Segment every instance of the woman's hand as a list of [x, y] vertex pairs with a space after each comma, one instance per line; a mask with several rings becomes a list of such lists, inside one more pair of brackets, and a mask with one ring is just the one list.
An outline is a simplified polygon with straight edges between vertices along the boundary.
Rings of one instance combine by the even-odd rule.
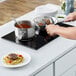
[[47, 33], [51, 36], [57, 35], [56, 34], [57, 27], [60, 27], [58, 25], [50, 24], [51, 25], [47, 25], [46, 28]]
[[51, 24], [47, 26], [46, 25], [46, 30], [49, 35], [52, 36], [57, 35], [70, 39], [76, 40], [76, 27], [69, 27], [65, 28], [67, 27], [63, 27], [56, 25]]
[[76, 12], [72, 12], [74, 13], [71, 13], [66, 17], [65, 22], [72, 21], [76, 20]]

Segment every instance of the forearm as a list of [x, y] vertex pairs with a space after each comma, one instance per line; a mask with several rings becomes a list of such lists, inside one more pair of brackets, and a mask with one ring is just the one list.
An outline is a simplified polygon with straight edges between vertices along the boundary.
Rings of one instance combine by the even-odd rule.
[[69, 27], [65, 28], [65, 27], [56, 26], [55, 34], [56, 34], [69, 39], [76, 39], [76, 27]]
[[[57, 34], [66, 38], [71, 39], [76, 39], [76, 27], [69, 27], [65, 28], [65, 27], [56, 26], [57, 28], [55, 32]], [[72, 12], [74, 13], [71, 13], [68, 15], [66, 20], [64, 21], [69, 21], [76, 20], [76, 12]]]

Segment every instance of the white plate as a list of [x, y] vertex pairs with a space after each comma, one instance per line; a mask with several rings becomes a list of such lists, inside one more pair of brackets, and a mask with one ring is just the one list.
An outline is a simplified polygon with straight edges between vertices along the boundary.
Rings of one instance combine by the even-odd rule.
[[[30, 55], [24, 52], [20, 51], [11, 51], [13, 52], [9, 52], [1, 58], [1, 63], [3, 67], [12, 68], [22, 67], [23, 66], [28, 64], [31, 60], [31, 59]], [[11, 53], [16, 53], [22, 55], [24, 57], [24, 61], [22, 63], [15, 65], [9, 65], [5, 63], [4, 64], [3, 58], [9, 54]]]

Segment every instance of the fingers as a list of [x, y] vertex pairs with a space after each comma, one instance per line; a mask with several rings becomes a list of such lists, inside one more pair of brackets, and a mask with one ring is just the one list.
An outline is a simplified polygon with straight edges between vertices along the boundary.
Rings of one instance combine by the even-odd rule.
[[50, 36], [50, 34], [47, 30], [47, 34], [49, 34]]
[[49, 26], [45, 26], [47, 27], [45, 28], [48, 35], [50, 35], [49, 27], [51, 31], [50, 25], [47, 25]]
[[46, 29], [47, 34], [49, 34], [48, 26], [44, 29]]
[[75, 19], [75, 14], [74, 13], [70, 13], [66, 18], [64, 21], [67, 22], [76, 20]]
[[56, 35], [54, 33], [55, 28], [54, 30], [55, 25], [51, 24], [51, 25], [46, 26], [46, 28], [45, 28], [47, 32], [48, 35], [52, 36]]

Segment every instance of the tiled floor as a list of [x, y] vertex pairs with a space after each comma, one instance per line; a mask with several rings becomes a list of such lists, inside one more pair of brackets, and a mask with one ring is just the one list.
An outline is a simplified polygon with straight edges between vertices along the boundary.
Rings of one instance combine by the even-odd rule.
[[37, 6], [41, 5], [42, 4], [50, 3], [59, 4], [59, 0], [7, 0], [5, 1], [0, 3], [0, 25], [1, 25], [11, 20], [11, 18], [14, 14], [15, 17], [18, 17], [32, 10]]

